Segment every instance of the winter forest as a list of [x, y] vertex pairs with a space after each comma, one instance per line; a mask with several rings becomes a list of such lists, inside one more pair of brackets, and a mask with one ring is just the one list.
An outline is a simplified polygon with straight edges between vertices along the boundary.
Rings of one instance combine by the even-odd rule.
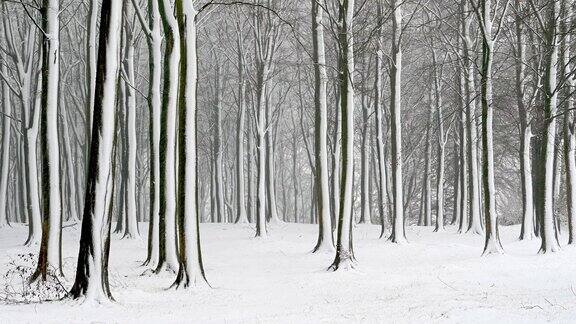
[[196, 322], [200, 323], [429, 322], [576, 322], [576, 41], [576, 0], [0, 0], [0, 322]]

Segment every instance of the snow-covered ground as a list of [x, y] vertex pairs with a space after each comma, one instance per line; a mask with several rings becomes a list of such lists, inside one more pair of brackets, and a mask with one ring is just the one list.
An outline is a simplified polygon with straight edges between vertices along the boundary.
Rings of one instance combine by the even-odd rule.
[[[358, 271], [331, 273], [324, 271], [332, 261], [333, 255], [314, 255], [307, 252], [314, 246], [317, 228], [312, 225], [281, 224], [271, 229], [269, 238], [265, 240], [252, 238], [254, 230], [248, 225], [225, 225], [201, 224], [206, 275], [213, 288], [196, 291], [166, 291], [174, 275], [140, 276], [147, 269], [140, 266], [146, 252], [146, 241], [112, 240], [111, 275], [112, 292], [118, 302], [108, 305], [80, 305], [64, 302], [24, 305], [0, 305], [0, 323], [21, 323], [28, 322], [61, 323], [89, 322], [140, 323], [190, 322], [205, 323], [254, 323], [417, 322], [421, 323], [438, 322], [576, 322], [576, 248], [565, 247], [561, 252], [550, 255], [537, 255], [539, 241], [517, 242], [519, 230], [517, 226], [501, 227], [501, 236], [507, 255], [482, 257], [483, 237], [457, 234], [455, 228], [449, 226], [446, 233], [433, 233], [431, 227], [411, 227], [406, 230], [410, 244], [398, 246], [378, 239], [379, 226], [356, 226], [354, 234]], [[27, 250], [19, 244], [24, 241], [27, 229], [22, 227], [0, 229], [0, 272], [5, 274], [8, 260]], [[73, 281], [79, 234], [76, 229], [66, 228], [64, 238], [65, 274], [68, 281]], [[139, 224], [144, 238], [148, 225]]]

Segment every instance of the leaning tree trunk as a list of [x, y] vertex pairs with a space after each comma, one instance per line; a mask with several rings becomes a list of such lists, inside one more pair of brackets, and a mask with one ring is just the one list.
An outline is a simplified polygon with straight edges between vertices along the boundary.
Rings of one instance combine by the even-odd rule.
[[177, 289], [207, 285], [202, 259], [200, 241], [198, 202], [197, 138], [196, 110], [197, 99], [196, 95], [198, 74], [197, 73], [196, 12], [191, 1], [181, 0], [175, 0], [176, 14], [180, 31], [180, 75], [178, 105], [178, 109], [180, 124], [178, 128], [178, 153], [181, 166], [178, 170], [178, 201], [182, 203], [178, 204], [178, 217], [179, 257], [180, 261], [178, 274], [172, 286]]
[[42, 9], [43, 49], [42, 89], [41, 102], [40, 125], [41, 143], [40, 148], [42, 171], [42, 192], [41, 196], [42, 202], [42, 236], [37, 269], [30, 279], [35, 280], [39, 278], [46, 281], [48, 269], [55, 269], [56, 273], [62, 276], [61, 239], [61, 223], [62, 219], [61, 208], [59, 148], [58, 133], [58, 95], [59, 73], [59, 19], [60, 9], [58, 0], [44, 0]]
[[393, 28], [390, 73], [391, 91], [391, 105], [390, 109], [391, 113], [391, 129], [392, 141], [391, 145], [392, 157], [393, 198], [394, 208], [392, 232], [388, 240], [394, 243], [403, 243], [407, 242], [405, 235], [404, 212], [402, 157], [401, 107], [402, 57], [401, 43], [402, 25], [402, 13], [401, 0], [395, 0], [391, 2], [393, 10]]
[[328, 171], [327, 140], [327, 82], [325, 50], [323, 27], [323, 12], [316, 0], [312, 0], [312, 27], [313, 49], [314, 72], [315, 80], [314, 87], [315, 109], [315, 184], [316, 192], [315, 196], [318, 214], [318, 222], [319, 230], [317, 243], [312, 252], [323, 251], [334, 251], [330, 210], [329, 177]]
[[353, 85], [354, 63], [353, 42], [352, 31], [354, 7], [354, 0], [341, 0], [339, 4], [339, 40], [339, 64], [340, 106], [342, 121], [342, 161], [339, 208], [337, 233], [336, 256], [329, 270], [335, 271], [341, 269], [355, 268], [355, 258], [353, 252], [352, 227], [353, 211], [353, 181], [354, 141], [354, 90]]
[[108, 278], [108, 264], [110, 245], [111, 207], [112, 200], [110, 194], [113, 189], [113, 171], [115, 125], [116, 93], [119, 72], [120, 30], [122, 23], [122, 5], [120, 1], [102, 0], [98, 56], [95, 97], [93, 117], [94, 118], [90, 149], [87, 184], [81, 230], [80, 245], [75, 282], [69, 294], [72, 299], [84, 298], [88, 300], [105, 301], [112, 299]]

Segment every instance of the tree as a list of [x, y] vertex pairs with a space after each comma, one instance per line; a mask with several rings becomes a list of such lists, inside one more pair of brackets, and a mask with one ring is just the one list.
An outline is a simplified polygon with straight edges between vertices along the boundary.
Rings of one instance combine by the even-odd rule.
[[180, 38], [180, 72], [178, 106], [178, 115], [181, 122], [178, 131], [178, 155], [181, 166], [178, 170], [178, 201], [182, 202], [177, 208], [179, 230], [178, 234], [179, 242], [179, 270], [175, 281], [171, 287], [178, 288], [186, 288], [207, 285], [203, 265], [200, 241], [198, 202], [198, 172], [197, 168], [196, 111], [197, 68], [196, 19], [197, 12], [194, 8], [192, 2], [184, 0], [176, 0], [175, 5]]
[[390, 81], [391, 95], [390, 99], [391, 125], [391, 140], [393, 195], [393, 201], [394, 207], [392, 231], [389, 240], [394, 243], [406, 243], [405, 230], [404, 210], [402, 161], [402, 145], [401, 106], [402, 98], [401, 94], [402, 70], [402, 0], [393, 0], [389, 2], [393, 11], [392, 44], [390, 58]]
[[112, 199], [108, 194], [113, 186], [113, 172], [114, 140], [116, 120], [115, 107], [120, 58], [120, 30], [122, 23], [122, 5], [121, 1], [103, 0], [100, 15], [100, 32], [98, 44], [98, 52], [93, 123], [89, 158], [87, 184], [81, 230], [80, 244], [75, 282], [68, 295], [74, 299], [85, 298], [86, 301], [93, 300], [101, 302], [113, 299], [109, 286], [108, 273], [108, 262], [110, 247], [111, 208]]
[[61, 225], [62, 217], [61, 210], [60, 173], [58, 127], [58, 96], [59, 74], [59, 19], [60, 9], [58, 0], [44, 0], [41, 10], [43, 39], [42, 44], [43, 57], [41, 107], [40, 116], [40, 133], [41, 141], [40, 145], [42, 184], [41, 196], [42, 206], [42, 235], [37, 269], [29, 280], [33, 281], [37, 279], [46, 280], [48, 270], [54, 270], [57, 274], [62, 275], [61, 238]]
[[342, 119], [342, 142], [340, 196], [338, 219], [336, 253], [335, 258], [328, 270], [335, 271], [342, 269], [355, 268], [355, 259], [353, 251], [352, 228], [353, 211], [352, 204], [354, 145], [354, 90], [353, 83], [354, 63], [353, 38], [352, 33], [354, 9], [354, 0], [339, 0], [338, 43], [338, 63], [340, 94], [340, 108]]
[[501, 27], [506, 15], [506, 11], [509, 1], [504, 4], [497, 30], [493, 36], [493, 19], [491, 15], [491, 0], [481, 0], [477, 2], [471, 0], [473, 7], [478, 19], [482, 36], [482, 52], [481, 81], [482, 128], [482, 177], [484, 205], [485, 231], [485, 243], [483, 255], [498, 253], [503, 253], [503, 249], [500, 242], [498, 230], [498, 217], [496, 213], [496, 195], [494, 179], [493, 123], [493, 97], [492, 72], [494, 45]]
[[516, 58], [516, 80], [515, 85], [517, 105], [518, 106], [520, 135], [520, 167], [522, 191], [522, 208], [523, 206], [520, 240], [531, 239], [534, 237], [534, 228], [533, 223], [534, 215], [532, 181], [531, 148], [531, 127], [529, 123], [529, 112], [525, 103], [526, 97], [525, 93], [526, 83], [526, 66], [525, 68], [526, 48], [524, 30], [524, 15], [526, 11], [526, 5], [520, 0], [515, 0], [516, 12], [515, 18], [516, 38], [516, 46], [515, 50]]
[[544, 42], [544, 62], [543, 91], [544, 108], [541, 114], [541, 132], [535, 168], [537, 169], [535, 180], [536, 189], [535, 194], [535, 205], [537, 218], [540, 224], [540, 232], [541, 242], [540, 253], [557, 252], [560, 248], [557, 237], [556, 226], [554, 219], [554, 161], [556, 141], [556, 126], [557, 102], [558, 93], [557, 89], [558, 37], [558, 22], [560, 7], [560, 1], [553, 0], [546, 3], [544, 10], [546, 17], [542, 17], [532, 1], [530, 3], [541, 26]]
[[149, 68], [150, 80], [148, 92], [149, 124], [150, 134], [150, 206], [149, 228], [148, 235], [148, 253], [147, 258], [144, 264], [150, 264], [154, 267], [157, 263], [159, 258], [159, 221], [160, 199], [160, 189], [159, 185], [160, 177], [160, 165], [159, 154], [160, 148], [161, 108], [161, 76], [162, 44], [161, 21], [159, 6], [159, 0], [148, 0], [148, 24], [146, 24], [144, 17], [136, 3], [136, 0], [132, 0], [136, 14], [145, 33], [149, 52]]
[[[2, 112], [3, 116], [2, 121], [2, 141], [0, 149], [0, 161], [2, 161], [0, 168], [0, 227], [4, 227], [7, 223], [7, 193], [9, 166], [10, 147], [11, 127], [10, 123], [11, 113], [11, 108], [10, 91], [9, 87], [6, 83], [2, 83]], [[3, 76], [7, 74], [7, 67], [4, 63], [1, 68]]]
[[460, 4], [461, 16], [461, 24], [463, 43], [462, 58], [466, 77], [465, 81], [466, 125], [466, 136], [468, 140], [467, 148], [468, 172], [468, 195], [470, 202], [470, 207], [469, 214], [470, 220], [467, 232], [471, 232], [475, 234], [483, 234], [480, 213], [480, 185], [478, 167], [478, 158], [476, 114], [475, 71], [474, 60], [471, 56], [474, 46], [474, 41], [472, 38], [470, 29], [473, 21], [473, 14], [468, 5], [469, 0], [461, 0]]
[[176, 240], [176, 118], [179, 72], [180, 50], [179, 30], [172, 5], [169, 0], [158, 0], [160, 14], [164, 31], [165, 47], [164, 51], [163, 82], [163, 90], [161, 114], [160, 150], [159, 155], [161, 163], [160, 168], [160, 200], [159, 223], [159, 259], [155, 272], [159, 273], [165, 268], [174, 272], [178, 266]]
[[314, 73], [315, 131], [315, 196], [318, 213], [318, 222], [319, 230], [317, 243], [312, 252], [323, 251], [334, 251], [333, 241], [330, 208], [327, 144], [327, 80], [325, 51], [323, 27], [323, 13], [317, 0], [311, 0], [312, 14], [312, 29]]
[[[243, 32], [240, 26], [239, 19], [236, 23], [237, 35], [238, 74], [238, 112], [236, 154], [236, 177], [237, 189], [236, 193], [237, 215], [235, 223], [248, 223], [248, 218], [246, 209], [245, 188], [244, 157], [245, 159], [244, 139], [246, 112], [246, 91], [247, 93], [246, 83], [244, 77], [244, 55]], [[249, 188], [250, 186], [250, 178], [249, 181]]]

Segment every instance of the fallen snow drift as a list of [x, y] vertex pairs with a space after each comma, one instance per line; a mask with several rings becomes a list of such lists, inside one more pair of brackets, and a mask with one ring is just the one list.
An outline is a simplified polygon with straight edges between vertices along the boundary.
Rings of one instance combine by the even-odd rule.
[[[203, 323], [388, 322], [576, 322], [576, 248], [564, 247], [561, 252], [549, 255], [537, 255], [539, 241], [517, 242], [519, 226], [501, 227], [502, 241], [507, 254], [500, 256], [481, 257], [484, 237], [456, 234], [456, 228], [448, 227], [446, 233], [432, 233], [433, 227], [407, 227], [408, 245], [395, 245], [379, 239], [379, 226], [359, 225], [354, 228], [355, 251], [359, 264], [359, 271], [331, 273], [325, 271], [334, 256], [309, 254], [315, 243], [318, 227], [311, 225], [280, 224], [271, 228], [269, 239], [254, 239], [252, 225], [201, 224], [204, 260], [208, 279], [213, 288], [194, 291], [165, 291], [175, 276], [169, 273], [158, 276], [141, 275], [147, 268], [140, 266], [146, 255], [146, 240], [147, 224], [140, 224], [141, 240], [120, 240], [115, 236], [112, 242], [110, 267], [112, 291], [117, 302], [109, 305], [79, 305], [69, 302], [55, 302], [26, 305], [0, 305], [0, 323], [21, 322], [65, 323], [86, 322], [126, 323], [193, 322]], [[31, 251], [37, 254], [37, 247], [30, 250], [20, 245], [25, 239], [28, 228], [16, 226], [0, 229], [0, 273], [6, 273], [8, 262], [18, 254]], [[64, 229], [65, 276], [69, 286], [73, 282], [79, 235], [77, 227]]]

